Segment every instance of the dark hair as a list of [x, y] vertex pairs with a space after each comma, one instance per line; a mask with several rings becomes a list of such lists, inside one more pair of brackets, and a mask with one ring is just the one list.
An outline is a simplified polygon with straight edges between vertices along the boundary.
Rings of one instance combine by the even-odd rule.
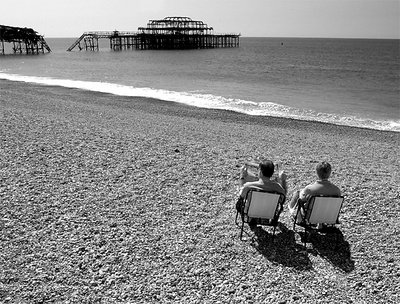
[[324, 161], [318, 164], [317, 163], [316, 170], [317, 174], [320, 179], [327, 179], [330, 177], [331, 171], [331, 165], [327, 162]]
[[268, 160], [262, 160], [259, 165], [260, 170], [263, 176], [270, 178], [273, 174], [274, 172], [274, 165], [272, 161]]

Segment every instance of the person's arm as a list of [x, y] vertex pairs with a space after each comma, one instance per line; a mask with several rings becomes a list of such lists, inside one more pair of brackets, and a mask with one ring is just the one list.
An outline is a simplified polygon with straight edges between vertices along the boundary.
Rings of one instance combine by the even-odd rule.
[[302, 202], [306, 202], [308, 200], [310, 191], [309, 190], [306, 186], [305, 188], [300, 191], [299, 198]]
[[281, 185], [285, 192], [286, 195], [287, 192], [287, 175], [283, 172], [285, 171], [280, 171], [278, 177], [277, 182]]
[[243, 200], [246, 196], [248, 191], [249, 191], [249, 187], [246, 186], [246, 185], [242, 185], [244, 186], [240, 189], [239, 194], [241, 198], [242, 196]]
[[240, 187], [243, 187], [245, 183], [253, 181], [255, 181], [258, 179], [256, 175], [251, 172], [248, 171], [247, 166], [243, 166], [241, 167], [239, 183]]
[[309, 203], [308, 199], [309, 200], [311, 196], [311, 192], [306, 186], [304, 189], [300, 191], [299, 200], [304, 203], [304, 208], [308, 208]]

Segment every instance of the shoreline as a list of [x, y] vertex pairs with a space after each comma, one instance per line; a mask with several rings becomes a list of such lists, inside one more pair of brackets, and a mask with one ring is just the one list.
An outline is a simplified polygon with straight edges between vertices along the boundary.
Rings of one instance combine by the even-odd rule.
[[[13, 303], [36, 302], [66, 302], [149, 303], [153, 302], [198, 303], [232, 302], [239, 303], [293, 303], [359, 303], [398, 303], [399, 241], [398, 235], [400, 209], [398, 188], [400, 167], [398, 156], [399, 133], [269, 117], [258, 117], [226, 111], [206, 109], [152, 99], [125, 97], [79, 90], [5, 81], [0, 81], [0, 199], [2, 206], [0, 217], [0, 239], [3, 249], [0, 253], [0, 300]], [[273, 243], [269, 226], [253, 231], [246, 229], [244, 242], [239, 240], [239, 228], [234, 224], [239, 168], [243, 163], [261, 155], [280, 163], [287, 174], [289, 191]], [[333, 169], [332, 182], [337, 184], [346, 198], [339, 218], [341, 234], [337, 250], [333, 250], [330, 236], [314, 236], [305, 249], [286, 210], [292, 192], [314, 181], [315, 164], [322, 160], [330, 161]]]
[[[239, 110], [229, 109], [214, 109], [193, 105], [188, 104], [184, 102], [169, 100], [160, 99], [153, 97], [130, 96], [120, 95], [118, 93], [96, 90], [91, 88], [77, 87], [71, 86], [70, 84], [66, 85], [36, 82], [32, 82], [24, 80], [4, 79], [0, 79], [0, 81], [9, 81], [19, 83], [17, 82], [25, 83], [33, 85], [38, 85], [51, 88], [59, 88], [80, 90], [93, 93], [94, 94], [109, 94], [118, 97], [137, 98], [141, 99], [142, 98], [150, 100], [157, 100], [162, 101], [166, 103], [172, 103], [187, 106], [191, 106], [196, 107], [202, 109], [207, 109], [223, 111], [232, 112], [239, 114], [247, 115], [251, 117], [257, 117], [261, 118], [266, 117], [270, 118], [287, 119], [297, 121], [302, 121], [306, 122], [326, 124], [330, 125], [364, 129], [389, 132], [400, 133], [400, 129], [398, 130], [394, 130], [386, 129], [390, 127], [375, 128], [371, 126], [361, 126], [338, 123], [326, 121], [320, 121], [312, 119], [306, 118], [284, 117], [265, 115], [255, 115], [244, 113]], [[378, 120], [376, 121], [372, 120], [376, 125], [383, 124], [393, 124], [397, 125], [396, 121], [382, 121]], [[365, 119], [363, 120], [367, 121], [370, 119]], [[354, 116], [353, 119], [357, 119]]]

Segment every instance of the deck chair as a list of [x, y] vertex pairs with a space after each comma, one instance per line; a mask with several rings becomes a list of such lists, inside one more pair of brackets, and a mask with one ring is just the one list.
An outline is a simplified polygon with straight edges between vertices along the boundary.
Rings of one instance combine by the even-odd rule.
[[336, 197], [328, 196], [313, 196], [306, 202], [298, 201], [297, 211], [293, 219], [294, 221], [293, 230], [296, 231], [296, 226], [304, 227], [305, 233], [303, 240], [305, 247], [309, 235], [311, 231], [323, 233], [337, 233], [339, 232], [336, 226], [339, 222], [339, 214], [344, 200], [343, 196]]
[[240, 208], [238, 208], [236, 215], [235, 223], [239, 226], [238, 219], [239, 214], [241, 218], [241, 224], [240, 239], [242, 239], [244, 227], [244, 223], [250, 223], [250, 221], [257, 225], [273, 226], [273, 238], [275, 235], [275, 231], [278, 224], [279, 216], [283, 208], [283, 204], [285, 200], [285, 196], [282, 194], [274, 192], [269, 192], [257, 189], [250, 189], [242, 203]]

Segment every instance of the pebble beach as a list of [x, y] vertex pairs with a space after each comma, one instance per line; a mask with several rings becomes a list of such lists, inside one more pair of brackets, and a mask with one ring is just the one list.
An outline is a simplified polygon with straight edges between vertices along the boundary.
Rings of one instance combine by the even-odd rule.
[[[251, 116], [228, 111], [205, 109], [152, 99], [120, 96], [63, 88], [0, 80], [0, 303], [400, 303], [399, 174], [399, 133], [269, 117]], [[264, 157], [280, 163], [288, 178], [289, 193], [273, 243], [271, 227], [263, 227], [253, 231], [246, 227], [243, 240], [239, 239], [240, 228], [234, 223], [240, 165], [257, 157]], [[322, 160], [330, 162], [333, 169], [331, 180], [342, 189], [345, 200], [340, 216], [341, 237], [335, 249], [329, 235], [314, 235], [305, 248], [287, 212], [287, 204], [292, 192], [316, 180], [315, 165]]]

